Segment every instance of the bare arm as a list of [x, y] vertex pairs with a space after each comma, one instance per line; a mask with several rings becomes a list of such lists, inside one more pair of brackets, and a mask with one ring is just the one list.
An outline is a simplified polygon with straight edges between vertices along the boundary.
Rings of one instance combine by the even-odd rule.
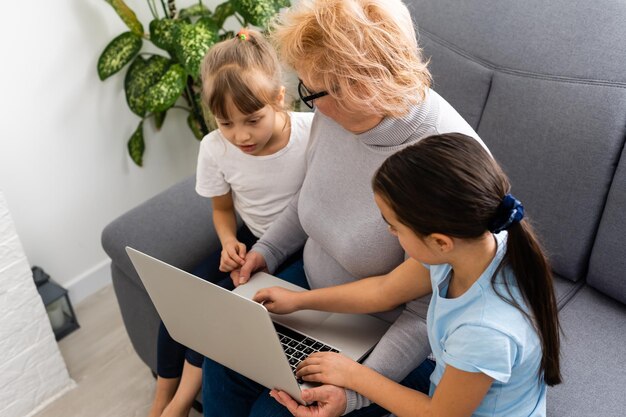
[[213, 220], [214, 226], [222, 246], [222, 251], [220, 265], [220, 270], [227, 272], [239, 267], [243, 264], [246, 252], [246, 246], [239, 242], [236, 237], [237, 227], [233, 201], [231, 192], [223, 195], [212, 198], [213, 214]]
[[307, 381], [313, 381], [342, 386], [356, 391], [399, 417], [406, 416], [469, 417], [479, 405], [491, 386], [493, 379], [482, 373], [465, 372], [448, 365], [438, 386], [432, 398], [422, 393], [403, 386], [389, 379], [369, 368], [359, 364], [339, 354], [327, 353], [312, 355], [300, 365], [297, 375]]
[[346, 313], [368, 313], [386, 311], [390, 310], [406, 302], [428, 294], [432, 291], [428, 270], [420, 263], [412, 259], [408, 259], [388, 274], [363, 279], [347, 284], [302, 292], [293, 292], [275, 287], [260, 290], [253, 299], [258, 302], [263, 302], [269, 311], [277, 313], [288, 313], [296, 310], [309, 309]]

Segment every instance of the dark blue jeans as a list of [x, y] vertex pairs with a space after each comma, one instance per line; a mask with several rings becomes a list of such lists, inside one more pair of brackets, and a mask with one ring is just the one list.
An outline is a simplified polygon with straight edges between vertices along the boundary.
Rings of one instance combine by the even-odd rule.
[[[284, 407], [269, 396], [269, 390], [261, 385], [229, 369], [210, 359], [205, 358], [203, 369], [203, 386], [202, 393], [204, 417], [217, 417], [221, 416], [236, 417], [290, 417], [291, 413]], [[400, 383], [404, 385], [428, 394], [430, 383], [429, 377], [434, 369], [434, 361], [426, 360]], [[309, 289], [301, 263], [292, 265], [276, 275], [283, 279]], [[385, 415], [389, 413], [377, 404], [372, 405], [352, 412], [346, 416], [353, 417], [375, 417]]]
[[[204, 359], [203, 355], [181, 344], [173, 339], [162, 322], [160, 324], [157, 345], [157, 373], [160, 377], [169, 378], [177, 378], [181, 376], [185, 360], [197, 367], [202, 367]], [[235, 289], [229, 273], [219, 271], [219, 267], [221, 255], [221, 247], [220, 250], [214, 252], [204, 261], [192, 270], [192, 274], [230, 290]], [[244, 244], [249, 249], [255, 244], [258, 239], [244, 224], [237, 232], [237, 239]], [[286, 271], [293, 263], [301, 260], [302, 256], [300, 251], [288, 259], [281, 268]]]

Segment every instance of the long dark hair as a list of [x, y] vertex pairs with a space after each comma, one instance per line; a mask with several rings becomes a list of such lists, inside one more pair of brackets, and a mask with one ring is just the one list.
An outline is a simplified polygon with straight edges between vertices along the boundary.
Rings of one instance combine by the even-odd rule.
[[[509, 180], [497, 163], [475, 139], [458, 133], [431, 136], [389, 157], [377, 171], [372, 181], [373, 191], [382, 198], [394, 212], [398, 220], [408, 227], [419, 236], [427, 236], [433, 233], [440, 233], [453, 237], [465, 239], [475, 239], [484, 235], [497, 213], [503, 199], [510, 189]], [[505, 279], [506, 295], [498, 291], [495, 284], [495, 273], [491, 283], [494, 289], [500, 297], [520, 310], [535, 328], [542, 344], [542, 358], [539, 373], [549, 386], [561, 383], [560, 366], [560, 328], [551, 270], [547, 259], [533, 229], [526, 219], [508, 226], [507, 252], [500, 267], [509, 264], [514, 274], [521, 294], [531, 311], [530, 315], [514, 300], [511, 289]]]

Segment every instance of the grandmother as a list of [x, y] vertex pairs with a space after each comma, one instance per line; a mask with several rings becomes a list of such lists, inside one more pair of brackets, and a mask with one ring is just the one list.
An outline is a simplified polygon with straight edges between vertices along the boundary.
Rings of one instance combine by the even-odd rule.
[[[299, 194], [246, 256], [245, 264], [230, 275], [237, 286], [247, 281], [254, 271], [266, 268], [271, 272], [304, 244], [304, 271], [311, 289], [347, 283], [364, 277], [386, 274], [405, 260], [405, 255], [396, 238], [390, 235], [373, 199], [370, 182], [375, 171], [389, 155], [427, 136], [449, 132], [460, 132], [480, 140], [472, 128], [443, 98], [430, 88], [430, 74], [418, 48], [413, 24], [406, 6], [399, 0], [302, 0], [280, 15], [271, 35], [281, 59], [298, 73], [300, 99], [315, 111], [307, 157], [307, 173]], [[403, 310], [386, 313], [385, 318], [395, 322], [364, 363], [387, 377], [419, 389], [420, 384], [427, 389], [428, 381], [415, 381], [411, 374], [430, 353], [425, 324], [427, 301], [416, 300], [407, 304]], [[266, 388], [206, 358], [203, 370], [203, 402], [206, 416], [288, 416], [292, 413], [270, 397]], [[382, 416], [387, 412], [355, 392], [332, 386], [322, 386], [304, 391], [303, 398], [316, 404], [293, 411], [299, 416]]]

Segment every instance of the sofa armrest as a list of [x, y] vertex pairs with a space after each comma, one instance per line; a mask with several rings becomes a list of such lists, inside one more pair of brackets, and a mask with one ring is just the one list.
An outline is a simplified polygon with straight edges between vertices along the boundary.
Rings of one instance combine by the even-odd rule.
[[219, 247], [219, 241], [211, 220], [212, 209], [210, 200], [200, 196], [195, 192], [195, 177], [189, 177], [122, 215], [105, 227], [102, 234], [102, 246], [111, 259], [113, 264], [127, 276], [135, 278], [136, 273], [125, 250], [127, 245], [184, 270], [189, 271]]

